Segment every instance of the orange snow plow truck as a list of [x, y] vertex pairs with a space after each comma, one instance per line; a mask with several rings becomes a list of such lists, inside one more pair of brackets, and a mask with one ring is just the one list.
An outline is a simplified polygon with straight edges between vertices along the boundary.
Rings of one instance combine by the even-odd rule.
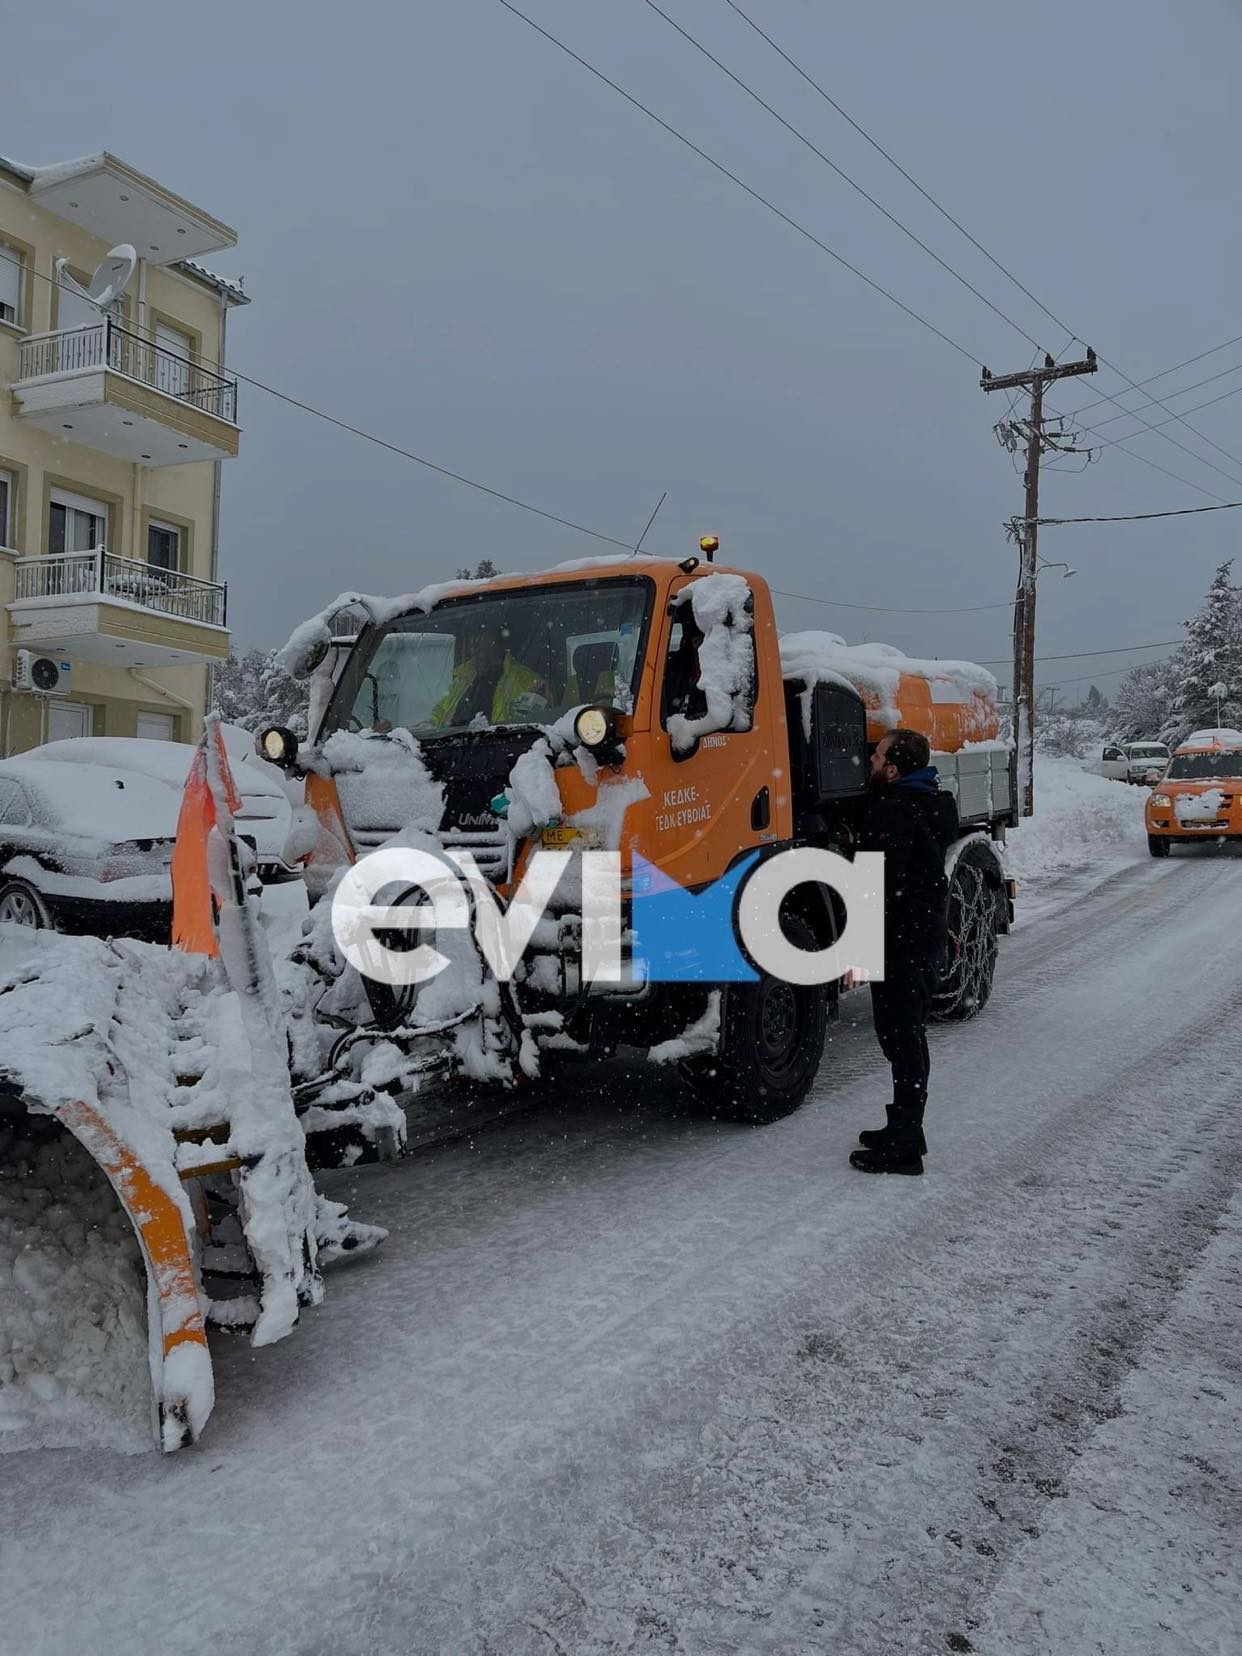
[[[687, 893], [701, 893], [746, 860], [754, 864], [795, 846], [849, 849], [851, 819], [867, 786], [869, 751], [887, 728], [902, 723], [928, 734], [943, 784], [957, 797], [961, 833], [947, 851], [951, 953], [935, 1008], [943, 1020], [973, 1017], [990, 998], [999, 936], [1010, 928], [1013, 901], [1000, 856], [1006, 827], [1017, 822], [1012, 749], [998, 740], [994, 680], [969, 662], [918, 662], [885, 645], [850, 647], [832, 633], [778, 635], [771, 593], [761, 576], [713, 565], [710, 540], [684, 561], [640, 556], [440, 586], [394, 601], [348, 593], [297, 630], [281, 655], [288, 670], [310, 681], [309, 749], [279, 726], [260, 734], [259, 752], [305, 779], [314, 845], [302, 853], [312, 899], [326, 891], [346, 864], [416, 827], [451, 858], [467, 851], [501, 907], [513, 898], [536, 847], [619, 852], [625, 939], [646, 864]], [[817, 1073], [839, 984], [796, 985], [758, 971], [752, 982], [649, 981], [637, 970], [616, 982], [582, 981], [581, 918], [570, 899], [539, 923], [492, 1022], [491, 1049], [511, 1041], [526, 1075], [537, 1071], [540, 1050], [602, 1057], [623, 1047], [679, 1066], [716, 1116], [751, 1122], [774, 1120], [799, 1106]], [[401, 1045], [423, 1028], [444, 1038], [446, 995], [366, 982], [371, 1017]], [[839, 936], [845, 913], [829, 886], [804, 885], [783, 902], [780, 926], [795, 948], [825, 949]], [[458, 1050], [467, 1009], [452, 1009]]]

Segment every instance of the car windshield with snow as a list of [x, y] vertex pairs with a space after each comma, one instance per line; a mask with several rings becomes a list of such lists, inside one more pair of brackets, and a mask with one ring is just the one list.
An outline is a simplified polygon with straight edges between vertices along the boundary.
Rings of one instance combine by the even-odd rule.
[[454, 733], [504, 726], [549, 724], [581, 704], [596, 702], [628, 710], [632, 703], [652, 597], [651, 581], [637, 577], [567, 584], [552, 588], [494, 592], [446, 601], [429, 612], [405, 614], [380, 627], [352, 653], [328, 711], [322, 732], [410, 730], [424, 742]]
[[1207, 751], [1176, 756], [1169, 765], [1164, 781], [1193, 780], [1242, 779], [1242, 750], [1236, 751]]

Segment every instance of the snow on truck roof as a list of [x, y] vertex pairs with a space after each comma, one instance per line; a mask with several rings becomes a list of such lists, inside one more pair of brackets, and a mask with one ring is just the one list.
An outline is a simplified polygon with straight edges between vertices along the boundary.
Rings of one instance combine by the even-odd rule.
[[1242, 746], [1242, 731], [1226, 727], [1196, 731], [1188, 736], [1181, 742], [1176, 750], [1179, 754], [1188, 749], [1196, 749], [1208, 747], [1229, 747]]
[[808, 685], [818, 682], [845, 684], [872, 694], [895, 713], [899, 683], [903, 674], [928, 681], [933, 701], [969, 703], [976, 694], [994, 703], [998, 693], [997, 681], [988, 671], [975, 663], [951, 659], [922, 659], [909, 656], [896, 647], [880, 643], [850, 645], [836, 633], [809, 631], [782, 635], [779, 646], [784, 677], [801, 680]]
[[[815, 682], [835, 682], [857, 690], [860, 686], [892, 704], [902, 673], [924, 678], [931, 684], [933, 700], [969, 702], [976, 693], [994, 703], [999, 693], [996, 679], [982, 667], [969, 661], [913, 658], [891, 645], [873, 643], [851, 646], [837, 634], [811, 631], [783, 635], [779, 643], [784, 676]], [[630, 559], [618, 554], [569, 560], [544, 569], [504, 573], [485, 579], [463, 579], [431, 584], [415, 592], [397, 597], [382, 597], [348, 590], [298, 626], [277, 655], [283, 666], [292, 671], [310, 643], [329, 634], [331, 620], [341, 609], [362, 608], [377, 626], [414, 611], [428, 612], [446, 599], [494, 588], [501, 589], [547, 575], [565, 575], [609, 567], [636, 571], [658, 565], [680, 566], [680, 559], [644, 553]], [[749, 581], [753, 573], [727, 566], [701, 563], [700, 575], [736, 575]]]

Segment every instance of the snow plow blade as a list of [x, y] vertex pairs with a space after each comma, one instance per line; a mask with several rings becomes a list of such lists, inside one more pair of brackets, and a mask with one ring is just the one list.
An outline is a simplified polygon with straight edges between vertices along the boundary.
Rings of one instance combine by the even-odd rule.
[[80, 1099], [57, 1107], [53, 1115], [74, 1135], [104, 1172], [135, 1230], [146, 1266], [149, 1358], [159, 1446], [167, 1453], [197, 1439], [215, 1403], [213, 1372], [199, 1296], [191, 1241], [181, 1209], [146, 1168], [134, 1147], [124, 1142], [99, 1109]]

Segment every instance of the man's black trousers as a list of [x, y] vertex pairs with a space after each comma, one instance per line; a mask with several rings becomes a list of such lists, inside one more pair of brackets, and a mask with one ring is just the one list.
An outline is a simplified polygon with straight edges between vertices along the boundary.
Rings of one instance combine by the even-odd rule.
[[894, 1106], [920, 1124], [926, 1101], [930, 1063], [926, 1034], [927, 1022], [942, 963], [939, 957], [888, 955], [885, 979], [871, 984], [874, 1025], [879, 1044], [893, 1071]]

